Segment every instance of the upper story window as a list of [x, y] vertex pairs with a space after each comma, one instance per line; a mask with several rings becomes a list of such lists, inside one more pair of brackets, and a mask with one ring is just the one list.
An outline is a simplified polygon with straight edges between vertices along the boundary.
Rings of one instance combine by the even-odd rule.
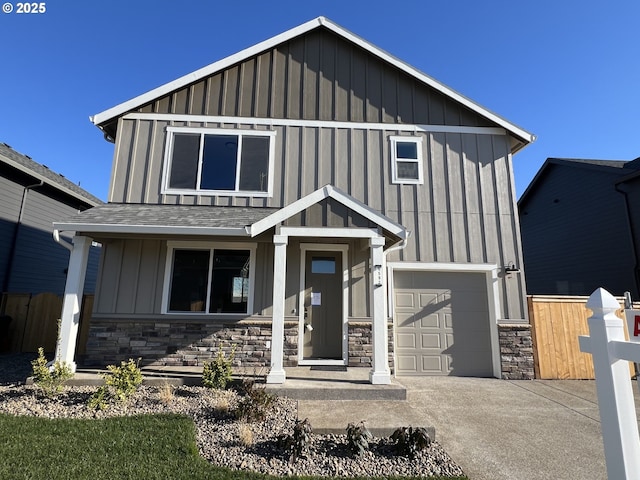
[[163, 183], [163, 193], [189, 194], [270, 196], [272, 192], [273, 176], [273, 157], [275, 132], [220, 129], [167, 127], [168, 136]]
[[392, 175], [392, 182], [396, 184], [423, 184], [423, 178], [422, 143], [422, 138], [418, 137], [396, 136], [390, 137], [391, 147]]

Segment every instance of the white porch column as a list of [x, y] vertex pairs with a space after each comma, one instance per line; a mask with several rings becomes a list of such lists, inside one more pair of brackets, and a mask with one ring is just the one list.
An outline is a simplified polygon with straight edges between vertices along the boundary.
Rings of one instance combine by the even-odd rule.
[[373, 355], [372, 361], [373, 367], [369, 377], [372, 384], [391, 384], [390, 372], [388, 364], [388, 337], [387, 318], [385, 310], [385, 280], [383, 247], [385, 243], [385, 239], [380, 237], [370, 239], [371, 255], [371, 307]]
[[92, 238], [84, 236], [75, 236], [73, 240], [73, 247], [70, 256], [62, 310], [60, 332], [58, 340], [55, 359], [61, 362], [66, 362], [75, 373], [76, 367], [74, 360], [80, 313], [89, 251], [91, 246]]
[[286, 262], [286, 254], [288, 237], [284, 235], [274, 235], [273, 241], [275, 246], [274, 261], [273, 284], [272, 330], [271, 349], [271, 369], [266, 378], [266, 383], [281, 384], [285, 382], [286, 376], [283, 366], [284, 346], [284, 326], [285, 304]]

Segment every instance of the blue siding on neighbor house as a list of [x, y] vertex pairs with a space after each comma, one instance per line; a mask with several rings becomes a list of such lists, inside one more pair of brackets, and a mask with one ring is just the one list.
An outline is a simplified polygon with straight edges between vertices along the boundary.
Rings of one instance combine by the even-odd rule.
[[547, 166], [542, 176], [536, 180], [535, 190], [525, 195], [519, 206], [527, 290], [531, 294], [590, 295], [597, 287], [603, 287], [616, 295], [621, 295], [626, 291], [632, 291], [637, 296], [633, 274], [632, 245], [626, 219], [626, 211], [623, 195], [615, 191], [615, 181], [620, 178], [620, 168], [604, 168], [580, 167], [552, 164]]
[[[54, 241], [52, 234], [54, 221], [63, 219], [89, 207], [89, 204], [65, 194], [46, 184], [35, 187], [40, 181], [24, 172], [20, 172], [0, 159], [0, 291], [11, 293], [28, 293], [35, 294], [47, 292], [63, 295], [69, 258], [69, 251]], [[85, 283], [85, 293], [93, 293], [95, 289], [100, 248], [92, 247]], [[25, 192], [26, 186], [33, 186]], [[22, 204], [22, 218], [19, 217]]]

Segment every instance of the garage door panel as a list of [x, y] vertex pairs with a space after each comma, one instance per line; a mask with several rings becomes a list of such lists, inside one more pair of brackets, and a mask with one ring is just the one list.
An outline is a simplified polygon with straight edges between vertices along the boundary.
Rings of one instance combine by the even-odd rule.
[[442, 374], [443, 367], [442, 363], [442, 359], [440, 355], [421, 355], [422, 365], [422, 371], [425, 373], [438, 374]]
[[[396, 272], [394, 279], [395, 291], [394, 298], [403, 298], [402, 306], [396, 305], [396, 358], [403, 361], [404, 367], [398, 366], [398, 375], [438, 375], [493, 376], [486, 277], [481, 273], [445, 272]], [[414, 306], [409, 308], [408, 297], [412, 298]], [[404, 338], [411, 331], [411, 340]]]
[[420, 318], [420, 322], [416, 326], [420, 328], [437, 328], [437, 329], [441, 328], [441, 320], [440, 316], [436, 314], [432, 314], [425, 317]]
[[405, 349], [414, 349], [417, 347], [417, 343], [416, 339], [417, 337], [415, 333], [399, 333], [396, 338], [398, 348]]
[[409, 308], [413, 309], [415, 306], [414, 297], [413, 293], [408, 292], [406, 293], [396, 293], [395, 298], [395, 302], [396, 308]]
[[433, 348], [438, 349], [442, 348], [441, 337], [439, 333], [433, 334], [422, 334], [420, 338], [421, 338], [421, 348], [426, 349]]
[[414, 374], [418, 373], [417, 360], [416, 356], [397, 356], [397, 367], [398, 373], [410, 374]]

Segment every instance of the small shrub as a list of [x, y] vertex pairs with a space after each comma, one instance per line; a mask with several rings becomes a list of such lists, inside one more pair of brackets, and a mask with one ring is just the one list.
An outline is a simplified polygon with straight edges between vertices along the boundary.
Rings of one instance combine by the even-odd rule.
[[221, 397], [216, 400], [216, 403], [214, 407], [214, 411], [218, 413], [218, 414], [225, 415], [229, 412], [230, 408], [229, 400], [225, 397]]
[[112, 365], [107, 366], [108, 373], [102, 375], [107, 386], [112, 387], [113, 394], [117, 400], [124, 401], [137, 391], [137, 389], [142, 382], [142, 374], [137, 362], [130, 358], [127, 362], [122, 361], [119, 367]]
[[239, 402], [235, 413], [237, 418], [246, 422], [264, 421], [269, 412], [275, 399], [275, 396], [267, 392], [264, 386], [257, 387], [253, 380], [247, 379], [243, 381], [242, 390], [244, 393]]
[[278, 440], [279, 445], [286, 453], [290, 453], [289, 462], [291, 463], [295, 462], [298, 458], [304, 458], [304, 457], [308, 451], [311, 441], [312, 428], [310, 423], [306, 417], [303, 421], [297, 420], [293, 430], [293, 434], [289, 435], [281, 435]]
[[425, 428], [421, 427], [411, 428], [413, 427], [400, 427], [394, 431], [390, 438], [395, 442], [396, 455], [410, 456], [414, 456], [417, 452], [426, 448], [431, 444], [431, 440]]
[[215, 389], [224, 389], [232, 379], [232, 364], [235, 354], [236, 345], [234, 344], [229, 355], [227, 356], [220, 346], [215, 358], [211, 361], [204, 364], [203, 369], [202, 383], [205, 387]]
[[127, 362], [122, 361], [120, 366], [111, 365], [107, 366], [108, 372], [101, 375], [105, 382], [90, 398], [88, 402], [88, 407], [95, 410], [103, 410], [107, 408], [110, 403], [116, 401], [123, 402], [136, 392], [139, 386], [142, 382], [142, 374], [137, 362], [130, 358]]
[[241, 423], [238, 428], [238, 437], [241, 445], [248, 447], [253, 445], [254, 441], [254, 437], [253, 432], [250, 426], [244, 423]]
[[50, 368], [44, 354], [44, 348], [38, 347], [38, 357], [31, 362], [32, 366], [33, 379], [34, 383], [44, 394], [47, 398], [52, 398], [62, 391], [65, 381], [73, 377], [73, 373], [70, 367], [64, 362], [55, 361]]
[[103, 385], [98, 388], [91, 396], [88, 401], [88, 407], [93, 410], [99, 410], [101, 411], [107, 409], [109, 404], [109, 392], [107, 386]]
[[373, 436], [364, 424], [364, 420], [356, 424], [349, 423], [346, 429], [347, 437], [347, 446], [352, 453], [356, 455], [360, 455], [369, 449], [369, 443], [373, 440]]

